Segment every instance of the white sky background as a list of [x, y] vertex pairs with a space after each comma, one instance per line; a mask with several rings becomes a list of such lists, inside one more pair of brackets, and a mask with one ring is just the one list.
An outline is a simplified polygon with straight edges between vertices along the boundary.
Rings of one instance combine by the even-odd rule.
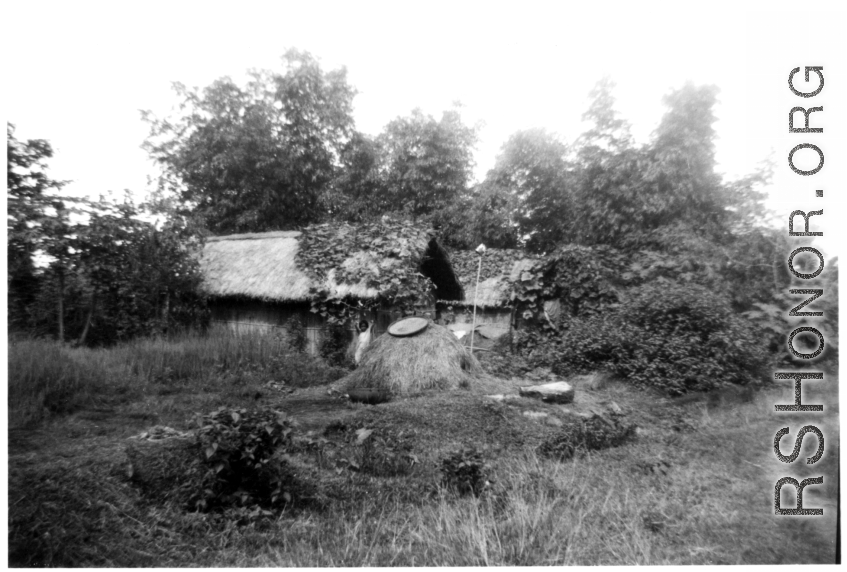
[[[781, 211], [830, 207], [845, 182], [846, 82], [845, 14], [823, 13], [835, 3], [711, 2], [694, 6], [657, 2], [580, 4], [559, 2], [482, 3], [270, 2], [18, 2], [4, 5], [5, 115], [17, 127], [17, 139], [48, 138], [56, 152], [49, 171], [54, 178], [73, 180], [69, 191], [94, 196], [128, 188], [141, 199], [153, 170], [140, 146], [148, 133], [138, 110], [149, 109], [161, 117], [178, 101], [170, 87], [172, 80], [201, 87], [226, 74], [238, 80], [248, 68], [279, 69], [279, 58], [289, 46], [305, 49], [319, 58], [325, 70], [347, 66], [349, 83], [360, 91], [354, 102], [357, 129], [375, 136], [391, 120], [418, 107], [437, 118], [457, 100], [463, 103], [466, 123], [484, 122], [476, 154], [476, 176], [481, 180], [509, 135], [520, 129], [543, 127], [572, 142], [585, 127], [581, 122], [593, 84], [606, 73], [617, 83], [618, 108], [639, 141], [646, 141], [663, 114], [661, 96], [688, 81], [719, 86], [717, 157], [720, 171], [732, 178], [751, 171], [773, 150], [778, 167], [771, 203]], [[785, 156], [794, 143], [823, 141], [832, 138], [824, 171], [804, 181], [787, 169]], [[786, 87], [789, 69], [805, 65], [825, 65], [826, 90], [814, 101], [793, 96]], [[826, 126], [824, 135], [788, 135], [787, 114], [792, 105], [824, 105], [826, 114], [813, 114], [812, 126]], [[826, 181], [830, 193], [814, 202], [810, 197]], [[839, 231], [831, 215], [826, 230]], [[825, 237], [830, 252], [835, 237]]]

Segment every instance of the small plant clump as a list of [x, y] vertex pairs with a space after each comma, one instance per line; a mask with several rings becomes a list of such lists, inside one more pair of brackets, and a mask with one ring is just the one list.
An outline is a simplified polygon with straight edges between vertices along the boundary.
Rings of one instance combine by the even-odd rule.
[[343, 435], [344, 440], [349, 444], [350, 455], [340, 461], [349, 469], [378, 477], [393, 477], [409, 475], [415, 468], [419, 461], [416, 455], [412, 454], [409, 445], [389, 435], [381, 435], [376, 430], [363, 427], [356, 428], [337, 422], [327, 426], [326, 434], [336, 433]]
[[463, 495], [468, 494], [479, 496], [484, 492], [488, 484], [488, 467], [481, 452], [475, 448], [470, 447], [461, 449], [442, 459], [441, 463], [442, 485]]
[[306, 327], [302, 319], [299, 316], [295, 316], [288, 319], [286, 323], [285, 328], [287, 334], [286, 339], [290, 347], [297, 352], [302, 353], [307, 350], [308, 340], [306, 331]]
[[566, 424], [554, 435], [543, 442], [538, 449], [540, 455], [560, 460], [566, 460], [581, 452], [604, 449], [619, 446], [634, 436], [636, 427], [634, 424], [625, 422], [618, 416], [607, 417], [596, 415], [588, 419]]
[[341, 324], [330, 324], [324, 337], [321, 343], [319, 352], [321, 356], [330, 366], [351, 369], [354, 364], [348, 354], [350, 343], [350, 332]]
[[203, 469], [193, 484], [196, 488], [192, 501], [195, 509], [208, 510], [217, 507], [258, 505], [264, 507], [280, 506], [292, 501], [292, 483], [287, 466], [289, 459], [287, 454], [292, 447], [294, 426], [283, 412], [268, 410], [230, 409], [223, 407], [212, 413], [196, 417], [199, 428], [196, 434]]

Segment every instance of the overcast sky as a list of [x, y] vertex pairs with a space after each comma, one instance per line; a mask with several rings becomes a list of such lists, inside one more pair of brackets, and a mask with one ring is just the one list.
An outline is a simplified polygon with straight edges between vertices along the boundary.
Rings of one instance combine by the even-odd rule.
[[[639, 141], [646, 141], [662, 115], [661, 96], [688, 81], [720, 87], [717, 128], [719, 169], [731, 179], [750, 171], [772, 151], [779, 167], [773, 190], [774, 204], [779, 209], [819, 208], [808, 188], [830, 184], [824, 205], [835, 208], [836, 180], [845, 188], [846, 77], [845, 13], [828, 12], [836, 3], [708, 2], [689, 9], [681, 3], [448, 2], [388, 3], [364, 2], [17, 2], [4, 5], [5, 117], [17, 126], [16, 137], [50, 139], [56, 152], [50, 175], [74, 181], [70, 190], [95, 196], [110, 190], [130, 189], [139, 198], [145, 194], [151, 167], [140, 147], [148, 131], [138, 112], [144, 108], [164, 116], [175, 102], [171, 81], [202, 87], [225, 74], [239, 80], [248, 68], [279, 69], [280, 55], [293, 46], [318, 56], [325, 70], [346, 66], [350, 83], [360, 92], [354, 101], [357, 129], [377, 135], [388, 121], [417, 107], [437, 117], [455, 101], [461, 101], [466, 123], [483, 122], [476, 154], [476, 175], [482, 178], [509, 135], [520, 129], [543, 127], [571, 142], [584, 128], [580, 121], [593, 83], [608, 73], [617, 84], [618, 108]], [[796, 105], [812, 105], [787, 91], [787, 72], [802, 65], [825, 65], [826, 89], [813, 104], [826, 106], [819, 123], [827, 126], [826, 170], [803, 181], [786, 168], [786, 152], [803, 137], [786, 133], [787, 110]]]

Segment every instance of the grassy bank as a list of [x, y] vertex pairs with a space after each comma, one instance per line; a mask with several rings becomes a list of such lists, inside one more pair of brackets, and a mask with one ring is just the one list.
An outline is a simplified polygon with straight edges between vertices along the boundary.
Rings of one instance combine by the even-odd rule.
[[[520, 399], [511, 404], [492, 404], [470, 391], [418, 397], [371, 406], [337, 404], [334, 409], [297, 410], [296, 403], [317, 403], [325, 387], [306, 387], [293, 393], [268, 391], [266, 383], [286, 375], [291, 384], [329, 383], [338, 372], [266, 340], [215, 338], [141, 341], [108, 350], [74, 350], [26, 342], [10, 346], [10, 415], [29, 424], [11, 429], [9, 466], [10, 564], [19, 566], [309, 566], [786, 563], [831, 562], [834, 554], [837, 411], [836, 382], [810, 392], [803, 400], [824, 399], [828, 405], [826, 455], [815, 467], [787, 468], [772, 456], [773, 434], [787, 424], [794, 435], [806, 418], [774, 416], [773, 404], [793, 400], [789, 386], [762, 391], [751, 402], [690, 402], [678, 407], [657, 394], [635, 390], [617, 381], [599, 389], [579, 388], [578, 398], [591, 407], [614, 400], [639, 427], [637, 438], [624, 445], [559, 461], [539, 456], [536, 445], [558, 428], [523, 415], [528, 410], [563, 416], [561, 407]], [[318, 488], [322, 502], [268, 514], [187, 512], [179, 503], [158, 501], [127, 478], [127, 438], [156, 423], [187, 429], [190, 416], [222, 405], [281, 408], [303, 418], [330, 442], [321, 458], [305, 452], [296, 459], [302, 475]], [[481, 497], [461, 496], [439, 485], [439, 461], [462, 444], [482, 448], [491, 485]], [[405, 471], [355, 471], [343, 460], [361, 459], [362, 450], [341, 431], [322, 433], [334, 418], [336, 427], [368, 427], [387, 444], [414, 455], [417, 464]], [[773, 485], [779, 476], [813, 470], [830, 476], [823, 487], [807, 489], [806, 506], [825, 506], [825, 518], [774, 518], [772, 505]], [[35, 358], [47, 352], [66, 366], [52, 369]], [[49, 409], [60, 394], [72, 398], [64, 409]], [[807, 438], [800, 456], [810, 456], [817, 444]], [[39, 384], [39, 391], [26, 390], [25, 383]], [[41, 405], [41, 414], [22, 414]], [[12, 395], [27, 406], [21, 410]]]

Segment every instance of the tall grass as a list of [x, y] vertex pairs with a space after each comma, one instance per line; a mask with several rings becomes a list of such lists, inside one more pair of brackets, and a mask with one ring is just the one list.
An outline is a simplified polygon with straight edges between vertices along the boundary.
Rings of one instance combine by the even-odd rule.
[[131, 399], [149, 390], [155, 385], [166, 385], [198, 390], [220, 383], [262, 382], [272, 380], [299, 387], [327, 383], [340, 377], [344, 372], [308, 355], [293, 350], [282, 338], [255, 332], [238, 334], [222, 329], [215, 329], [206, 334], [186, 333], [170, 338], [151, 338], [137, 339], [106, 349], [72, 348], [53, 341], [38, 339], [14, 341], [9, 343], [9, 420], [12, 427], [34, 423], [51, 414], [69, 413], [83, 407]]
[[258, 332], [235, 333], [219, 327], [204, 335], [190, 333], [170, 338], [139, 339], [111, 350], [113, 359], [124, 363], [131, 376], [144, 383], [165, 382], [191, 384], [203, 384], [214, 378], [223, 378], [236, 382], [254, 374], [260, 375], [263, 379], [280, 381], [292, 386], [302, 387], [334, 381], [344, 373], [337, 368], [328, 366], [324, 361], [293, 349], [282, 337]]
[[175, 338], [153, 338], [136, 340], [111, 350], [114, 359], [125, 364], [132, 376], [145, 382], [198, 380], [222, 373], [235, 373], [246, 370], [265, 369], [281, 356], [293, 353], [280, 339], [255, 333], [237, 335], [223, 330], [215, 330], [208, 335], [185, 334]]
[[110, 364], [103, 363], [102, 359], [81, 359], [70, 350], [57, 343], [43, 340], [25, 340], [10, 343], [8, 369], [8, 397], [9, 423], [11, 427], [25, 425], [39, 420], [49, 413], [61, 413], [71, 411], [84, 404], [92, 403], [102, 391], [110, 378]]

